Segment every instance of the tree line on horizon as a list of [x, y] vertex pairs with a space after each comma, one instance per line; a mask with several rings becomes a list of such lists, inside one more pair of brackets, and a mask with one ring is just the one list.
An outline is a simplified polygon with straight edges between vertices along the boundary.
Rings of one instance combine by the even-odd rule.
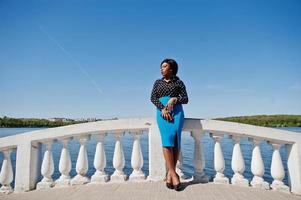
[[[69, 125], [83, 123], [90, 122], [87, 120], [80, 120], [78, 121], [74, 120], [70, 120], [70, 119], [66, 121], [61, 120], [55, 121], [50, 120], [46, 119], [28, 118], [12, 118], [5, 116], [1, 118], [0, 119], [0, 127], [44, 127], [56, 127]], [[98, 119], [94, 121], [102, 121], [102, 119]], [[111, 118], [114, 119], [118, 119], [116, 118]]]
[[253, 125], [267, 127], [301, 127], [301, 115], [255, 115], [251, 116], [242, 116], [232, 117], [216, 118], [216, 120], [220, 120], [224, 121], [235, 122]]
[[[215, 120], [227, 121], [231, 122], [235, 122], [254, 125], [268, 127], [301, 127], [301, 115], [255, 115], [251, 116], [241, 116], [233, 117], [215, 118]], [[0, 119], [0, 127], [55, 127], [75, 124], [88, 122], [87, 120], [83, 120], [77, 121], [73, 120], [63, 121], [52, 121], [47, 119], [25, 118], [12, 118], [5, 116]], [[95, 121], [100, 121], [103, 119], [99, 119]], [[113, 120], [119, 118], [112, 118]]]

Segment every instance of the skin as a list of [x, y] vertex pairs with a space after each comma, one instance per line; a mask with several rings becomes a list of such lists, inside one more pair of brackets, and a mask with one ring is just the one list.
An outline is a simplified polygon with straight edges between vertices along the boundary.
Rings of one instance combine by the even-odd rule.
[[[168, 172], [167, 175], [166, 182], [169, 183], [173, 183], [171, 184], [176, 185], [180, 182], [179, 177], [175, 170], [175, 167], [179, 157], [179, 151], [177, 147], [176, 148], [177, 145], [173, 145], [176, 147], [163, 147], [163, 153], [166, 163]], [[168, 111], [173, 111], [173, 105], [177, 102], [177, 98], [176, 97], [172, 97], [168, 102], [165, 108], [161, 110], [161, 114], [163, 118], [170, 121], [172, 118]], [[163, 76], [165, 81], [169, 82], [173, 74], [169, 64], [164, 62], [161, 66], [160, 68], [162, 76]], [[176, 144], [177, 139], [175, 137], [175, 144]]]

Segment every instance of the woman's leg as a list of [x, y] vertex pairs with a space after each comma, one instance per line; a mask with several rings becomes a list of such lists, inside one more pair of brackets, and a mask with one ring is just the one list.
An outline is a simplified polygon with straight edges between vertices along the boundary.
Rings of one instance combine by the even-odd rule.
[[178, 148], [174, 147], [173, 149], [174, 163], [174, 167], [176, 170], [176, 165], [179, 158], [179, 152]]
[[170, 171], [174, 170], [174, 159], [172, 147], [163, 147], [163, 153], [166, 163], [168, 171]]
[[175, 144], [173, 148], [173, 156], [174, 164], [174, 168], [176, 168], [176, 165], [179, 158], [179, 154], [178, 143], [178, 139], [177, 134], [179, 133], [176, 133], [176, 135], [174, 143]]
[[166, 182], [171, 183], [170, 171], [171, 173], [174, 169], [174, 159], [172, 147], [163, 147], [163, 154], [165, 159], [167, 170]]
[[177, 185], [180, 182], [178, 177], [175, 171], [175, 162], [173, 153], [174, 151], [174, 147], [163, 147], [163, 152], [166, 163], [168, 170], [167, 178], [166, 181], [169, 182], [169, 180], [172, 180], [173, 185]]
[[[177, 135], [176, 135], [174, 143], [175, 144], [173, 148], [173, 153], [174, 159], [173, 157], [174, 161], [174, 168], [176, 172], [176, 168], [177, 162], [179, 158], [179, 151], [180, 153], [178, 146], [178, 139]], [[175, 173], [177, 177], [177, 181], [176, 179], [177, 183], [178, 183], [180, 177], [179, 176], [177, 173]]]

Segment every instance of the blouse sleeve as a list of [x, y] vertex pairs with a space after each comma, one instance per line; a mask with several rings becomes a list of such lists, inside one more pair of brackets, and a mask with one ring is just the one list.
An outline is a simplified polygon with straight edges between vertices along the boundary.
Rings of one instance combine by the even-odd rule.
[[188, 96], [186, 91], [186, 87], [184, 83], [181, 81], [180, 84], [180, 92], [177, 98], [177, 103], [183, 104], [187, 104], [188, 102]]
[[153, 86], [152, 92], [151, 93], [151, 97], [150, 99], [153, 104], [160, 110], [161, 110], [165, 107], [159, 100], [157, 89], [158, 84], [158, 80], [157, 82], [156, 80]]

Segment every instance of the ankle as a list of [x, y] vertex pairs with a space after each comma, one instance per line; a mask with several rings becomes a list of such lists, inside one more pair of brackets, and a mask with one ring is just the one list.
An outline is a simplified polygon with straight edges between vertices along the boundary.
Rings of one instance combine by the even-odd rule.
[[178, 185], [180, 183], [180, 179], [177, 178], [179, 177], [172, 177], [172, 180], [171, 178], [173, 185]]

